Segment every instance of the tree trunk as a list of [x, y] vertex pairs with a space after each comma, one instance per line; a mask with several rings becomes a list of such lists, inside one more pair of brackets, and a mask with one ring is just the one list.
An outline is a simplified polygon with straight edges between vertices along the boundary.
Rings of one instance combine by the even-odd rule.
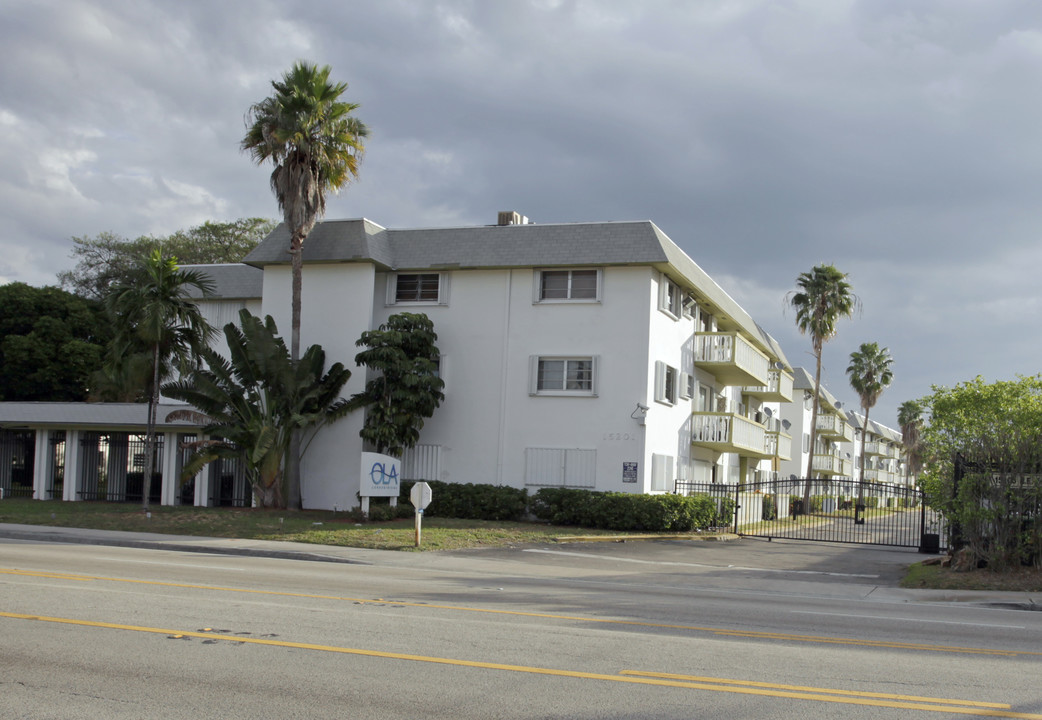
[[[302, 266], [302, 248], [305, 237], [298, 232], [293, 235], [290, 247], [292, 275], [291, 315], [291, 339], [290, 356], [292, 364], [296, 366], [300, 357]], [[300, 432], [294, 428], [291, 432], [290, 442], [285, 461], [285, 474], [286, 492], [282, 494], [291, 509], [301, 509], [300, 449], [301, 443]]]
[[809, 514], [810, 508], [810, 500], [813, 472], [813, 463], [817, 433], [816, 425], [819, 412], [820, 379], [821, 371], [821, 347], [816, 349], [816, 362], [815, 385], [813, 389], [813, 397], [812, 414], [810, 426], [809, 451], [802, 510], [802, 514]]
[[864, 504], [865, 468], [865, 447], [867, 440], [869, 421], [869, 416], [870, 408], [864, 407], [865, 411], [864, 428], [862, 434], [862, 445], [860, 455], [860, 473], [858, 495], [858, 499], [857, 503], [859, 506]]
[[153, 371], [152, 386], [149, 401], [146, 435], [144, 473], [142, 488], [143, 493], [142, 507], [146, 512], [149, 508], [152, 477], [154, 470], [155, 431], [157, 407], [159, 398], [159, 345], [155, 344], [153, 354]]

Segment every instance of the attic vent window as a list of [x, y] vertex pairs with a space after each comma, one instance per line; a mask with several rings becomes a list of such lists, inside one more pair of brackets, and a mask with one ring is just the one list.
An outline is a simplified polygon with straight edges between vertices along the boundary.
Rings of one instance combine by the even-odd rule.
[[500, 211], [498, 214], [498, 220], [497, 224], [500, 226], [519, 225], [525, 225], [529, 224], [529, 219], [526, 217], [515, 211]]

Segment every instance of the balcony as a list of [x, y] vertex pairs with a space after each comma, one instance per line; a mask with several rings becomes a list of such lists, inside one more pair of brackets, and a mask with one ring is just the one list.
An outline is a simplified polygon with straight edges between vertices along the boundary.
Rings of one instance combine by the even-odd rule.
[[815, 455], [813, 459], [813, 471], [828, 476], [837, 476], [852, 477], [852, 462], [838, 455], [830, 454]]
[[712, 374], [722, 385], [768, 387], [770, 363], [766, 355], [756, 348], [736, 332], [723, 332], [707, 333], [699, 332], [694, 335], [695, 346], [694, 365]]
[[693, 445], [709, 448], [718, 452], [736, 453], [741, 456], [762, 459], [774, 457], [773, 451], [768, 452], [767, 434], [764, 426], [735, 413], [695, 412], [692, 419], [692, 432], [691, 441]]
[[886, 445], [877, 441], [871, 441], [864, 444], [864, 453], [866, 457], [879, 456], [885, 456], [887, 451], [886, 449]]
[[769, 371], [767, 386], [744, 386], [742, 392], [746, 395], [758, 398], [765, 401], [791, 402], [793, 397], [793, 377], [786, 372], [779, 370], [773, 369]]
[[853, 442], [854, 434], [853, 428], [845, 419], [834, 413], [820, 413], [817, 419], [816, 427], [819, 437], [834, 439], [838, 441], [843, 440], [849, 442]]
[[777, 457], [782, 460], [791, 460], [791, 449], [792, 439], [789, 434], [779, 431], [768, 430], [765, 435], [766, 447], [769, 457]]

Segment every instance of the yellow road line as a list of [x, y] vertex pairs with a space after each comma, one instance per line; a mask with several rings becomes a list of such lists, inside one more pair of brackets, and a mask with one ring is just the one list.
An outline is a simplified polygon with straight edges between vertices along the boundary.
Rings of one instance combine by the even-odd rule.
[[[535, 618], [551, 620], [708, 633], [723, 636], [785, 641], [949, 653], [972, 654], [1009, 657], [1040, 656], [1042, 652], [993, 649], [880, 641], [740, 630], [604, 618], [596, 618], [545, 613], [459, 606], [392, 600], [239, 588], [97, 576], [70, 576], [59, 575], [53, 577], [114, 582], [210, 591], [350, 602], [363, 605], [368, 604], [385, 603], [408, 607]], [[27, 571], [0, 568], [0, 574], [33, 575]], [[39, 577], [50, 577], [41, 573]]]
[[686, 677], [663, 674], [643, 674], [636, 671], [625, 671], [616, 675], [518, 665], [474, 661], [278, 640], [224, 635], [219, 633], [178, 630], [4, 612], [0, 612], [0, 617], [79, 626], [228, 641], [239, 643], [308, 650], [481, 669], [506, 671], [574, 679], [595, 680], [664, 687], [691, 689], [747, 695], [874, 707], [881, 707], [984, 717], [1016, 718], [1024, 720], [1042, 720], [1042, 715], [1012, 712], [999, 705], [985, 707], [967, 702], [924, 699], [920, 701], [865, 697], [855, 692], [809, 689], [805, 691], [788, 689], [784, 686], [725, 679], [704, 678], [674, 679]]
[[944, 699], [939, 698], [859, 691], [854, 691], [758, 682], [754, 681], [734, 680], [667, 673], [656, 673], [629, 670], [621, 671], [621, 675], [644, 677], [654, 677], [695, 682], [711, 682], [719, 684], [730, 684], [743, 686], [817, 693], [844, 695], [848, 696], [897, 700], [916, 702], [945, 704], [1002, 709], [1011, 709], [1009, 704], [990, 703]]

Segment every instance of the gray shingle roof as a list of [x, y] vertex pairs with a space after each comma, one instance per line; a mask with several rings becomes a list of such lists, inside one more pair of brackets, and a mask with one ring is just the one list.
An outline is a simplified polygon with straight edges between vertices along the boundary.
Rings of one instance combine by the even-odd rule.
[[[183, 269], [196, 271], [207, 276], [214, 284], [214, 296], [224, 299], [241, 299], [260, 298], [262, 294], [263, 280], [263, 271], [259, 268], [239, 263], [231, 264], [197, 265], [185, 265]], [[193, 297], [201, 297], [201, 293], [191, 287], [189, 294]]]
[[[788, 364], [779, 346], [719, 285], [651, 221], [497, 225], [426, 229], [388, 229], [364, 219], [325, 221], [316, 225], [303, 245], [303, 263], [371, 262], [386, 270], [421, 270], [640, 264], [654, 266], [689, 291], [716, 316], [722, 331], [739, 329], [761, 349]], [[244, 259], [244, 263], [260, 268], [271, 264], [289, 264], [289, 232], [282, 223]]]

